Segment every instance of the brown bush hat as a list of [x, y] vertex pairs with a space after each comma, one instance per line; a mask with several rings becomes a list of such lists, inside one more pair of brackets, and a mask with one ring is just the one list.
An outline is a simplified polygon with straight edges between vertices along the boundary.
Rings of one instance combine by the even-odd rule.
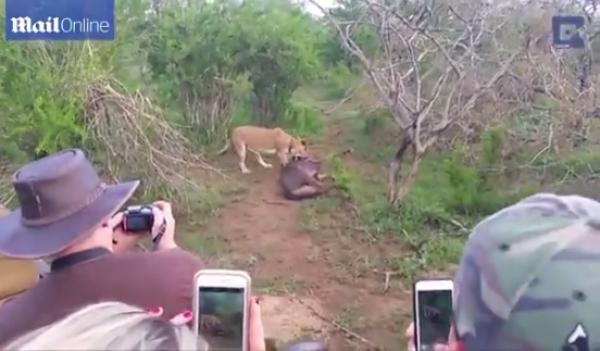
[[40, 258], [58, 253], [87, 235], [105, 219], [115, 213], [132, 195], [139, 184], [138, 180], [114, 185], [104, 184], [81, 149], [67, 149], [32, 162], [25, 165], [14, 174], [12, 182], [20, 204], [20, 208], [0, 220], [0, 255], [16, 258]]

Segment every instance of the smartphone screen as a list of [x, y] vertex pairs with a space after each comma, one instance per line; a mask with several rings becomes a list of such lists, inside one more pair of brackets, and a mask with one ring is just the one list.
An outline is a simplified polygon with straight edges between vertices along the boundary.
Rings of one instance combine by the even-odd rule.
[[245, 292], [243, 288], [218, 287], [199, 287], [198, 323], [199, 333], [209, 344], [211, 350], [236, 351], [242, 351], [243, 347], [244, 309], [244, 300]]
[[447, 343], [451, 324], [452, 306], [452, 290], [417, 290], [418, 312], [418, 317], [419, 347], [419, 351], [433, 351], [436, 343]]

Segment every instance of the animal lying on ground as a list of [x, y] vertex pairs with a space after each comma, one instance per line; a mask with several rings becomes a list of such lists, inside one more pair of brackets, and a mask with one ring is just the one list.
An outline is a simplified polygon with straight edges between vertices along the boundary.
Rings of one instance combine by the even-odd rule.
[[305, 156], [294, 156], [289, 163], [282, 168], [280, 175], [279, 181], [282, 188], [284, 197], [289, 200], [303, 200], [317, 197], [327, 192], [330, 189], [321, 181], [331, 177], [320, 173], [321, 161]]
[[266, 168], [272, 168], [271, 164], [264, 161], [261, 154], [276, 154], [278, 157], [282, 166], [287, 164], [290, 156], [299, 155], [305, 155], [308, 146], [304, 140], [291, 136], [280, 128], [267, 128], [248, 125], [238, 127], [233, 130], [229, 142], [217, 153], [224, 154], [232, 144], [239, 159], [239, 166], [243, 174], [251, 173], [245, 163], [247, 151], [254, 153], [259, 164]]

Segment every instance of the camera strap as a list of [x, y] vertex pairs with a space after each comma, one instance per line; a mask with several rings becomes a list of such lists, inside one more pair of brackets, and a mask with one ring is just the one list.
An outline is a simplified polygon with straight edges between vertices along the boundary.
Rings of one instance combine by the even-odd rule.
[[98, 247], [78, 252], [64, 256], [54, 260], [51, 264], [50, 268], [51, 272], [56, 272], [72, 266], [98, 258], [113, 253], [106, 248], [102, 247]]
[[163, 218], [163, 221], [159, 228], [158, 233], [152, 240], [153, 244], [153, 250], [156, 251], [161, 240], [166, 231], [166, 219]]

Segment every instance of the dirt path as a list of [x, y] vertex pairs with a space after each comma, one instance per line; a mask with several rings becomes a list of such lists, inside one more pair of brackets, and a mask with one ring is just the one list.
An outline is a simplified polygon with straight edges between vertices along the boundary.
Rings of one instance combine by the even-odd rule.
[[[319, 247], [314, 244], [310, 236], [300, 230], [297, 225], [297, 218], [300, 204], [282, 199], [276, 186], [277, 166], [272, 169], [264, 169], [250, 160], [248, 164], [254, 172], [249, 175], [238, 174], [237, 178], [248, 191], [235, 198], [221, 211], [210, 227], [224, 235], [230, 252], [229, 260], [237, 267], [241, 266], [251, 272], [255, 286], [261, 295], [267, 296], [263, 306], [266, 328], [270, 336], [287, 341], [308, 336], [324, 336], [322, 330], [328, 327], [313, 313], [326, 314], [320, 300], [305, 292], [317, 289], [322, 290], [328, 278], [320, 259], [322, 253]], [[234, 164], [229, 163], [227, 168], [232, 170], [231, 175], [239, 171]], [[309, 308], [292, 299], [284, 297], [299, 297]], [[285, 298], [275, 298], [278, 294]]]
[[299, 220], [299, 214], [302, 204], [281, 198], [277, 184], [278, 165], [274, 159], [272, 169], [261, 168], [251, 157], [246, 161], [253, 174], [242, 175], [236, 165], [234, 155], [223, 156], [220, 166], [234, 175], [246, 191], [233, 197], [210, 224], [208, 230], [220, 233], [227, 244], [229, 254], [226, 259], [232, 266], [248, 270], [253, 277], [255, 289], [266, 298], [263, 307], [264, 320], [267, 332], [270, 336], [286, 341], [308, 338], [320, 338], [329, 340], [333, 350], [370, 350], [366, 343], [348, 337], [327, 321], [334, 321], [352, 330], [381, 347], [397, 350], [401, 326], [397, 325], [400, 313], [407, 310], [406, 296], [383, 295], [374, 288], [374, 284], [381, 284], [380, 278], [372, 277], [341, 279], [336, 267], [343, 265], [352, 266], [357, 257], [357, 252], [366, 251], [349, 243], [341, 244], [336, 236], [329, 233], [306, 233]]

